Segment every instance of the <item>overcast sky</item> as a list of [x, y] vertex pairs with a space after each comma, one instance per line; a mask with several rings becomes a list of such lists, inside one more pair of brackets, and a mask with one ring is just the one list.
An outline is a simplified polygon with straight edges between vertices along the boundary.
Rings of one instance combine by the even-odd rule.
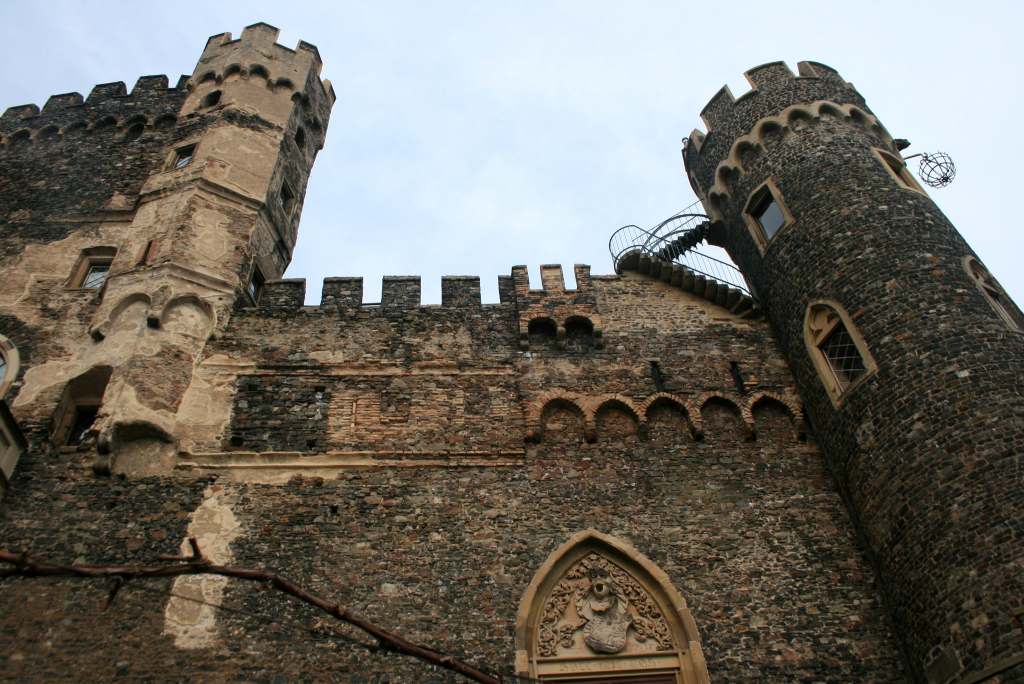
[[1022, 94], [1021, 4], [1010, 2], [819, 2], [815, 3], [713, 2], [284, 2], [1, 2], [2, 107], [33, 102], [42, 105], [50, 94], [89, 90], [95, 83], [124, 80], [130, 88], [140, 74], [190, 74], [208, 36], [264, 20], [283, 30], [279, 41], [292, 48], [300, 38], [317, 45], [338, 96], [327, 138], [312, 173], [290, 276], [307, 278], [307, 302], [318, 302], [323, 276], [363, 275], [366, 302], [379, 301], [381, 275], [422, 275], [424, 303], [439, 303], [441, 275], [481, 275], [485, 301], [497, 301], [496, 277], [517, 264], [563, 263], [591, 263], [594, 273], [611, 273], [607, 239], [621, 224], [653, 225], [695, 200], [683, 174], [679, 140], [700, 124], [698, 111], [724, 82], [738, 95], [747, 90], [742, 71], [770, 60], [815, 60], [831, 65], [856, 85], [893, 136], [912, 140], [911, 152], [942, 150], [954, 156], [959, 173], [952, 186], [929, 192], [1017, 301], [1024, 304], [1024, 227], [1021, 222]]

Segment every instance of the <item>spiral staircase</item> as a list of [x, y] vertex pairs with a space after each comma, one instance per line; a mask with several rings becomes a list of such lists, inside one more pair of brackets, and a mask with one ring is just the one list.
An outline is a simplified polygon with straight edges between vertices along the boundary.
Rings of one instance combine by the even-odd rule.
[[764, 313], [751, 293], [741, 272], [732, 264], [710, 256], [696, 248], [707, 240], [710, 225], [707, 216], [700, 212], [700, 203], [695, 203], [652, 228], [644, 229], [634, 225], [627, 225], [615, 230], [608, 243], [616, 272], [632, 271], [651, 276], [716, 304], [745, 319], [761, 319]]

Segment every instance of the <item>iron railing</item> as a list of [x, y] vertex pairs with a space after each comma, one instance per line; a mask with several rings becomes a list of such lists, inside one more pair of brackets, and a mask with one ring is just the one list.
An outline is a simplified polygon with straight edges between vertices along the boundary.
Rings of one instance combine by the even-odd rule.
[[626, 225], [615, 231], [609, 241], [609, 249], [616, 271], [632, 267], [642, 254], [680, 265], [697, 274], [741, 291], [749, 296], [750, 292], [742, 273], [734, 264], [715, 258], [695, 248], [707, 238], [708, 217], [702, 213], [700, 203], [696, 202], [652, 228], [645, 229], [635, 225]]

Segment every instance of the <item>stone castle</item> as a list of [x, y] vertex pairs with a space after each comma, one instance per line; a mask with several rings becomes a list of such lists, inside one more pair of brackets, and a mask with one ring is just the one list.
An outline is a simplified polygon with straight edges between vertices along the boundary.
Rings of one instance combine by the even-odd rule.
[[[746, 73], [753, 89], [737, 99], [725, 88], [710, 101], [683, 151], [685, 170], [703, 206], [661, 232], [629, 231], [612, 276], [575, 266], [576, 289], [566, 289], [560, 266], [543, 266], [538, 284], [519, 266], [499, 279], [500, 303], [481, 304], [478, 277], [445, 277], [441, 306], [421, 306], [418, 277], [385, 277], [380, 304], [363, 304], [361, 278], [328, 278], [319, 306], [304, 306], [305, 282], [280, 279], [291, 259], [308, 176], [324, 139], [335, 97], [314, 45], [278, 46], [276, 28], [260, 24], [210, 38], [193, 73], [172, 85], [162, 75], [109, 84], [6, 110], [0, 122], [0, 447], [0, 548], [64, 563], [141, 564], [186, 549], [191, 535], [214, 563], [273, 569], [407, 639], [459, 656], [502, 681], [646, 684], [714, 682], [1024, 682], [1024, 316], [908, 171], [896, 143], [850, 83], [822, 63], [766, 64]], [[0, 566], [0, 680], [441, 682], [458, 677], [410, 657], [356, 643], [357, 633], [274, 591], [213, 575], [129, 581], [117, 591], [108, 582], [77, 578], [4, 577]], [[724, 247], [743, 274], [732, 281], [694, 264], [704, 242]]]

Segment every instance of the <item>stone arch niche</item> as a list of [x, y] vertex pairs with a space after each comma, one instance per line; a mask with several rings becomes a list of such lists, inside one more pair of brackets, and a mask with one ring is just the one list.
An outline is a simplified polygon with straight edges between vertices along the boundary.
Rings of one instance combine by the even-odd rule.
[[516, 622], [516, 675], [544, 682], [571, 682], [579, 684], [708, 684], [709, 678], [696, 625], [682, 596], [675, 590], [666, 574], [628, 543], [591, 529], [576, 534], [552, 553], [538, 571], [522, 598]]

